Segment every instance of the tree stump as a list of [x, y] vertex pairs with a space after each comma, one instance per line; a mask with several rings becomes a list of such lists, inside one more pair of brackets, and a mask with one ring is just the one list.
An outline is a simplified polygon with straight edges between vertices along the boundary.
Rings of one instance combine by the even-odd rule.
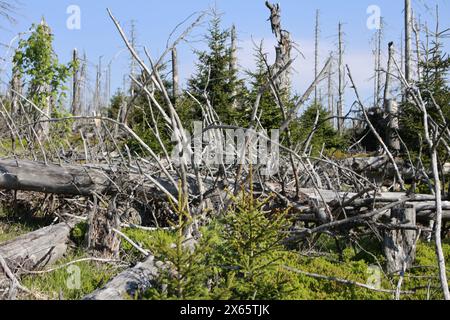
[[391, 151], [395, 153], [399, 152], [401, 148], [400, 140], [398, 134], [399, 126], [398, 113], [399, 111], [397, 102], [391, 99], [387, 100], [385, 105], [387, 116], [388, 123], [387, 130], [387, 144]]
[[89, 250], [93, 251], [94, 255], [106, 259], [113, 259], [118, 257], [120, 246], [120, 239], [118, 235], [113, 229], [120, 229], [120, 220], [116, 208], [116, 200], [117, 196], [114, 196], [106, 210], [98, 208], [96, 198], [94, 196], [94, 205], [89, 215], [89, 227], [87, 239], [88, 247]]
[[[411, 267], [415, 257], [415, 243], [417, 234], [417, 230], [397, 229], [386, 230], [384, 234], [384, 252], [387, 263], [386, 268], [388, 273], [395, 273], [401, 271], [406, 267], [407, 268]], [[391, 217], [390, 225], [397, 226], [405, 227], [409, 226], [414, 227], [416, 224], [416, 208], [412, 205], [406, 205], [402, 207], [395, 208], [391, 210]]]

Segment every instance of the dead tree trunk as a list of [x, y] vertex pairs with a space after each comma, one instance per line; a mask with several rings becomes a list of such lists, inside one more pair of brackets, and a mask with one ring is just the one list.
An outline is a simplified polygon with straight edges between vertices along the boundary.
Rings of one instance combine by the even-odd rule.
[[[407, 268], [412, 267], [415, 257], [415, 245], [417, 230], [395, 229], [386, 231], [384, 235], [384, 251], [387, 263], [386, 267], [388, 273], [395, 273], [403, 270], [405, 266]], [[403, 227], [407, 226], [410, 227], [415, 227], [416, 223], [416, 211], [414, 206], [405, 205], [405, 207], [399, 208], [395, 208], [391, 210], [391, 225]]]
[[20, 113], [20, 105], [19, 107], [20, 100], [20, 96], [22, 93], [22, 80], [20, 74], [16, 68], [13, 68], [13, 72], [12, 76], [11, 85], [10, 95], [11, 101], [11, 114], [13, 118]]
[[66, 222], [47, 227], [27, 234], [7, 242], [0, 244], [0, 255], [7, 261], [8, 265], [12, 270], [16, 270], [20, 268], [26, 270], [33, 270], [42, 268], [54, 262], [63, 257], [68, 247], [70, 231], [76, 223], [73, 222]]
[[137, 295], [152, 287], [153, 283], [159, 272], [159, 269], [153, 255], [143, 262], [138, 264], [134, 267], [124, 271], [114, 278], [103, 287], [84, 297], [84, 300], [124, 300]]
[[100, 171], [79, 166], [70, 166], [64, 167], [53, 165], [47, 165], [40, 163], [28, 161], [0, 160], [0, 189], [13, 190], [32, 191], [44, 193], [49, 193], [69, 195], [90, 195], [94, 192], [99, 193], [103, 193], [108, 192], [110, 185], [106, 176]]
[[343, 108], [344, 104], [344, 90], [345, 74], [345, 70], [343, 60], [343, 40], [342, 23], [339, 23], [339, 42], [338, 46], [339, 56], [339, 67], [338, 65], [339, 70], [338, 74], [339, 78], [339, 97], [337, 109], [338, 125], [338, 132], [342, 135], [344, 128]]
[[[130, 29], [131, 27], [130, 34], [130, 44], [133, 49], [133, 50], [137, 50], [137, 36], [135, 20], [131, 20], [131, 24]], [[130, 59], [130, 74], [132, 77], [136, 77], [137, 73], [137, 63], [135, 58], [131, 54]], [[137, 88], [136, 84], [132, 81], [131, 80], [129, 88], [129, 92], [131, 97], [134, 97]]]
[[179, 89], [179, 75], [178, 60], [178, 56], [176, 47], [175, 46], [172, 50], [172, 76], [173, 82], [173, 100], [176, 105], [176, 103], [178, 98], [180, 94]]
[[417, 61], [416, 63], [417, 75], [417, 79], [419, 82], [422, 78], [421, 71], [421, 61], [422, 61], [420, 49], [420, 22], [418, 22], [414, 16], [414, 12], [413, 14], [412, 21], [412, 27], [415, 37], [415, 46], [416, 56]]
[[385, 108], [386, 110], [386, 105], [388, 100], [391, 99], [391, 72], [392, 62], [394, 51], [393, 42], [388, 43], [388, 57], [386, 75], [386, 79], [384, 91], [384, 100]]
[[383, 34], [383, 20], [384, 19], [380, 18], [380, 27], [377, 33], [377, 44], [376, 49], [377, 47], [376, 56], [376, 84], [375, 101], [375, 105], [376, 107], [380, 107], [380, 102], [381, 88], [382, 86], [381, 81], [381, 65], [382, 61], [381, 54], [381, 46]]
[[411, 12], [412, 14], [411, 7], [411, 0], [405, 0], [405, 9], [404, 7], [405, 13], [405, 67], [405, 77], [407, 82], [409, 83], [411, 79], [411, 45], [412, 25]]
[[80, 114], [82, 115], [86, 115], [87, 113], [87, 96], [88, 98], [87, 89], [88, 78], [87, 75], [87, 56], [85, 52], [84, 51], [82, 62], [81, 60], [80, 73]]
[[101, 105], [101, 71], [102, 67], [101, 62], [102, 57], [99, 58], [99, 63], [97, 66], [96, 78], [96, 82], [94, 98], [93, 114], [97, 114], [100, 109]]
[[96, 197], [94, 197], [94, 206], [89, 214], [88, 248], [93, 251], [96, 256], [108, 259], [117, 257], [120, 247], [120, 239], [118, 235], [114, 230], [118, 230], [120, 227], [120, 222], [116, 208], [116, 196], [112, 199], [106, 211], [98, 207]]
[[388, 121], [387, 134], [387, 143], [389, 148], [395, 152], [399, 152], [401, 147], [400, 144], [400, 140], [398, 134], [399, 127], [398, 112], [398, 103], [391, 98], [391, 70], [393, 55], [394, 53], [393, 42], [390, 42], [388, 48], [388, 58], [386, 74], [386, 80], [384, 94], [384, 110], [387, 116]]
[[[315, 79], [317, 78], [319, 70], [318, 69], [318, 62], [319, 58], [318, 54], [319, 50], [319, 13], [320, 15], [319, 10], [316, 10], [316, 14], [315, 31], [315, 62], [314, 69]], [[318, 100], [318, 89], [316, 85], [315, 90], [314, 101], [317, 106]]]
[[395, 153], [399, 152], [401, 147], [400, 142], [398, 134], [399, 127], [398, 112], [398, 105], [396, 101], [389, 99], [386, 104], [386, 110], [388, 122], [387, 131], [387, 144], [390, 149]]
[[[290, 37], [290, 33], [287, 31], [282, 29], [281, 24], [281, 10], [278, 4], [274, 5], [266, 1], [266, 6], [270, 9], [271, 13], [270, 19], [273, 33], [276, 37], [278, 41], [278, 44], [276, 48], [276, 58], [274, 74], [283, 69], [290, 63], [291, 57], [292, 43]], [[288, 95], [289, 93], [291, 82], [290, 75], [291, 71], [289, 67], [278, 77], [279, 78], [275, 81], [280, 91], [284, 95]]]
[[331, 119], [330, 118], [330, 123], [335, 130], [336, 127], [336, 121], [335, 117], [336, 115], [334, 103], [333, 86], [332, 77], [333, 61], [331, 61], [330, 68], [330, 69], [327, 76], [327, 83], [328, 109]]
[[73, 81], [72, 86], [73, 84], [72, 93], [72, 100], [71, 111], [72, 115], [77, 116], [81, 115], [80, 110], [80, 77], [80, 71], [78, 54], [76, 49], [74, 49], [73, 52], [73, 57], [72, 61], [74, 70], [73, 71]]

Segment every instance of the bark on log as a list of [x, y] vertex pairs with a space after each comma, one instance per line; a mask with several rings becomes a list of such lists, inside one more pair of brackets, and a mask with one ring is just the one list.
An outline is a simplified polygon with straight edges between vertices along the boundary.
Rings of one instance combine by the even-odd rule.
[[138, 264], [134, 267], [124, 271], [114, 278], [103, 287], [84, 297], [84, 300], [124, 300], [130, 297], [134, 297], [138, 294], [150, 288], [154, 283], [154, 281], [158, 274], [160, 269], [155, 261], [154, 256], [151, 256], [144, 261]]
[[116, 208], [116, 196], [111, 201], [107, 210], [97, 210], [96, 198], [94, 201], [94, 206], [89, 215], [88, 247], [88, 248], [94, 251], [95, 255], [107, 259], [113, 259], [118, 257], [120, 246], [120, 239], [114, 230], [115, 229], [120, 229], [120, 220]]
[[[59, 224], [50, 226], [24, 235], [4, 243], [0, 244], [0, 254], [6, 261], [13, 272], [21, 268], [27, 270], [34, 270], [42, 268], [53, 263], [64, 255], [68, 246], [70, 232], [76, 222], [65, 222]], [[4, 271], [0, 269], [0, 275]]]
[[400, 140], [398, 135], [399, 125], [398, 114], [399, 110], [397, 102], [391, 99], [386, 104], [386, 110], [388, 122], [387, 133], [387, 145], [393, 152], [397, 153], [401, 150]]
[[[404, 265], [407, 268], [411, 267], [415, 257], [415, 242], [417, 234], [417, 231], [413, 230], [390, 230], [385, 232], [384, 237], [384, 251], [387, 263], [386, 268], [388, 273], [392, 273], [400, 271], [404, 269]], [[403, 208], [395, 208], [391, 210], [391, 223], [395, 225], [408, 226], [416, 226], [416, 212], [414, 206], [407, 205]]]
[[109, 190], [111, 185], [105, 174], [97, 170], [80, 166], [59, 166], [51, 164], [46, 165], [42, 163], [18, 160], [4, 160], [0, 159], [0, 189], [28, 191], [69, 195], [89, 195], [94, 192], [99, 193], [103, 193]]

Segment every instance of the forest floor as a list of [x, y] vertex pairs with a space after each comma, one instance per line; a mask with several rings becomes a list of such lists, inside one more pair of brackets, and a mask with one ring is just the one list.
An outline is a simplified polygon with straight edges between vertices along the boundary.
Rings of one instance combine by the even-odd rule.
[[[75, 232], [73, 236], [73, 242], [64, 258], [45, 271], [38, 271], [33, 274], [25, 274], [20, 276], [20, 282], [34, 293], [34, 295], [20, 294], [20, 299], [71, 300], [78, 300], [106, 284], [112, 278], [131, 265], [140, 260], [129, 244], [124, 241], [121, 246], [121, 263], [107, 263], [91, 261], [86, 261], [89, 257], [88, 253], [79, 247], [80, 235]], [[361, 242], [365, 248], [360, 248], [349, 246], [340, 253], [332, 240], [325, 237], [315, 252], [304, 253], [300, 252], [296, 266], [308, 272], [320, 273], [332, 277], [363, 282], [371, 275], [367, 273], [374, 265], [383, 264], [382, 255], [376, 243], [371, 239]], [[311, 299], [315, 300], [324, 299], [328, 300], [387, 299], [392, 298], [390, 294], [385, 294], [335, 283], [328, 281], [300, 276], [294, 280], [300, 284], [297, 288], [298, 292], [287, 295], [285, 299]], [[416, 265], [405, 275], [404, 288], [419, 288], [415, 294], [403, 296], [404, 299], [440, 299], [440, 293], [437, 270], [432, 267], [436, 263], [433, 243], [419, 242], [417, 249]], [[51, 223], [47, 217], [35, 216], [25, 213], [15, 214], [8, 208], [0, 210], [0, 244], [43, 227]], [[124, 230], [132, 239], [147, 248], [152, 246], [152, 233], [133, 230]], [[395, 286], [397, 278], [382, 276], [383, 287]], [[446, 241], [444, 248], [448, 259], [450, 255], [450, 241]]]

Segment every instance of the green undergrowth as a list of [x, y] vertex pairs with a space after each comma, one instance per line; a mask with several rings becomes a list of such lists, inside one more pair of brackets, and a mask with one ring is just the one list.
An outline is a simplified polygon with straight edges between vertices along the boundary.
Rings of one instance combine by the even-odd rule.
[[[337, 281], [321, 279], [300, 273], [296, 271], [346, 280], [383, 289], [394, 290], [399, 277], [386, 275], [383, 271], [384, 261], [380, 242], [375, 238], [368, 237], [360, 239], [355, 243], [337, 242], [325, 234], [320, 237], [315, 246], [317, 253], [310, 255], [302, 254], [303, 250], [289, 250], [281, 243], [285, 236], [284, 232], [289, 225], [284, 212], [266, 212], [262, 210], [263, 203], [247, 195], [235, 199], [236, 203], [228, 213], [201, 230], [202, 237], [197, 244], [194, 251], [185, 246], [186, 241], [180, 229], [174, 232], [150, 232], [139, 230], [125, 230], [128, 236], [143, 247], [151, 251], [164, 265], [157, 280], [160, 286], [155, 286], [144, 294], [145, 299], [200, 299], [241, 300], [264, 299], [271, 300], [378, 300], [393, 299], [393, 293], [378, 292], [352, 284], [344, 284]], [[417, 246], [417, 255], [414, 267], [405, 274], [402, 290], [415, 292], [401, 295], [401, 299], [442, 299], [435, 254], [433, 243], [420, 242]], [[450, 261], [450, 244], [447, 240], [443, 248], [446, 255], [446, 261]], [[126, 252], [139, 253], [124, 241], [122, 247]], [[189, 218], [180, 218], [181, 227], [189, 222]], [[181, 212], [179, 217], [186, 217], [185, 213]]]
[[0, 243], [2, 243], [11, 240], [20, 236], [36, 230], [44, 226], [46, 222], [44, 218], [37, 215], [35, 216], [30, 216], [26, 213], [22, 214], [15, 214], [9, 209], [4, 207], [0, 207]]
[[119, 269], [109, 264], [92, 261], [85, 261], [67, 265], [73, 261], [86, 258], [86, 254], [80, 251], [71, 253], [51, 267], [51, 269], [57, 269], [54, 271], [37, 275], [26, 275], [21, 277], [22, 284], [43, 298], [51, 300], [78, 300], [82, 298], [86, 295], [100, 288], [121, 271]]
[[[157, 280], [158, 285], [147, 291], [140, 298], [156, 300], [161, 299], [174, 299], [265, 300], [369, 300], [392, 299], [394, 294], [378, 292], [352, 284], [342, 284], [337, 281], [314, 278], [311, 274], [320, 275], [370, 285], [391, 290], [397, 286], [398, 276], [387, 276], [382, 270], [385, 263], [379, 240], [373, 237], [364, 237], [352, 242], [323, 235], [315, 239], [314, 251], [307, 248], [289, 249], [282, 242], [289, 223], [284, 212], [263, 212], [263, 203], [247, 195], [234, 199], [236, 203], [227, 214], [214, 220], [208, 227], [201, 228], [202, 236], [193, 251], [187, 245], [181, 228], [174, 231], [148, 231], [132, 228], [122, 230], [127, 236], [144, 249], [148, 250], [164, 265]], [[121, 270], [110, 265], [94, 262], [78, 262], [69, 268], [66, 264], [87, 256], [81, 250], [69, 254], [55, 265], [56, 271], [43, 274], [22, 276], [21, 280], [24, 285], [45, 298], [74, 300], [79, 299], [103, 285]], [[402, 294], [401, 299], [409, 300], [442, 299], [434, 243], [420, 242], [417, 246], [415, 266], [407, 271], [403, 283], [402, 290], [415, 292], [412, 294]], [[121, 257], [128, 262], [134, 263], [143, 259], [142, 254], [126, 241], [122, 240]], [[84, 223], [80, 223], [72, 230], [71, 237], [76, 246], [82, 246], [88, 226]], [[450, 241], [446, 239], [443, 246], [446, 262], [450, 261]], [[181, 211], [179, 225], [182, 227], [191, 221], [189, 217]], [[73, 282], [78, 273], [80, 281], [78, 288]], [[19, 226], [18, 233], [26, 233]]]
[[[317, 257], [302, 256], [298, 252], [281, 249], [271, 254], [271, 258], [261, 257], [255, 269], [251, 269], [251, 259], [258, 258], [231, 250], [235, 250], [224, 240], [216, 228], [204, 230], [204, 237], [193, 254], [187, 251], [179, 252], [173, 241], [174, 234], [150, 235], [148, 242], [142, 238], [142, 243], [149, 243], [148, 248], [157, 254], [158, 259], [175, 267], [176, 263], [187, 263], [182, 273], [185, 282], [180, 284], [180, 279], [174, 279], [172, 269], [162, 271], [159, 281], [163, 286], [149, 290], [144, 297], [148, 299], [219, 299], [223, 300], [234, 299], [317, 300], [380, 300], [393, 299], [393, 294], [378, 292], [350, 284], [343, 284], [336, 281], [320, 279], [297, 273], [285, 267], [309, 273], [372, 285], [378, 284], [377, 288], [394, 290], [399, 277], [387, 276], [382, 270], [384, 259], [375, 252], [367, 252], [352, 248], [344, 249], [343, 260], [339, 260], [337, 252]], [[401, 290], [416, 292], [413, 294], [402, 294], [401, 298], [407, 300], [442, 299], [434, 248], [434, 244], [420, 242], [417, 247], [416, 265], [406, 273]], [[446, 261], [450, 261], [450, 244], [446, 243], [443, 248], [446, 254]], [[226, 261], [233, 255], [242, 260], [235, 261], [235, 265], [227, 265]], [[245, 273], [246, 268], [255, 273], [251, 274]], [[159, 245], [154, 241], [161, 236]], [[145, 238], [144, 234], [139, 235]]]

